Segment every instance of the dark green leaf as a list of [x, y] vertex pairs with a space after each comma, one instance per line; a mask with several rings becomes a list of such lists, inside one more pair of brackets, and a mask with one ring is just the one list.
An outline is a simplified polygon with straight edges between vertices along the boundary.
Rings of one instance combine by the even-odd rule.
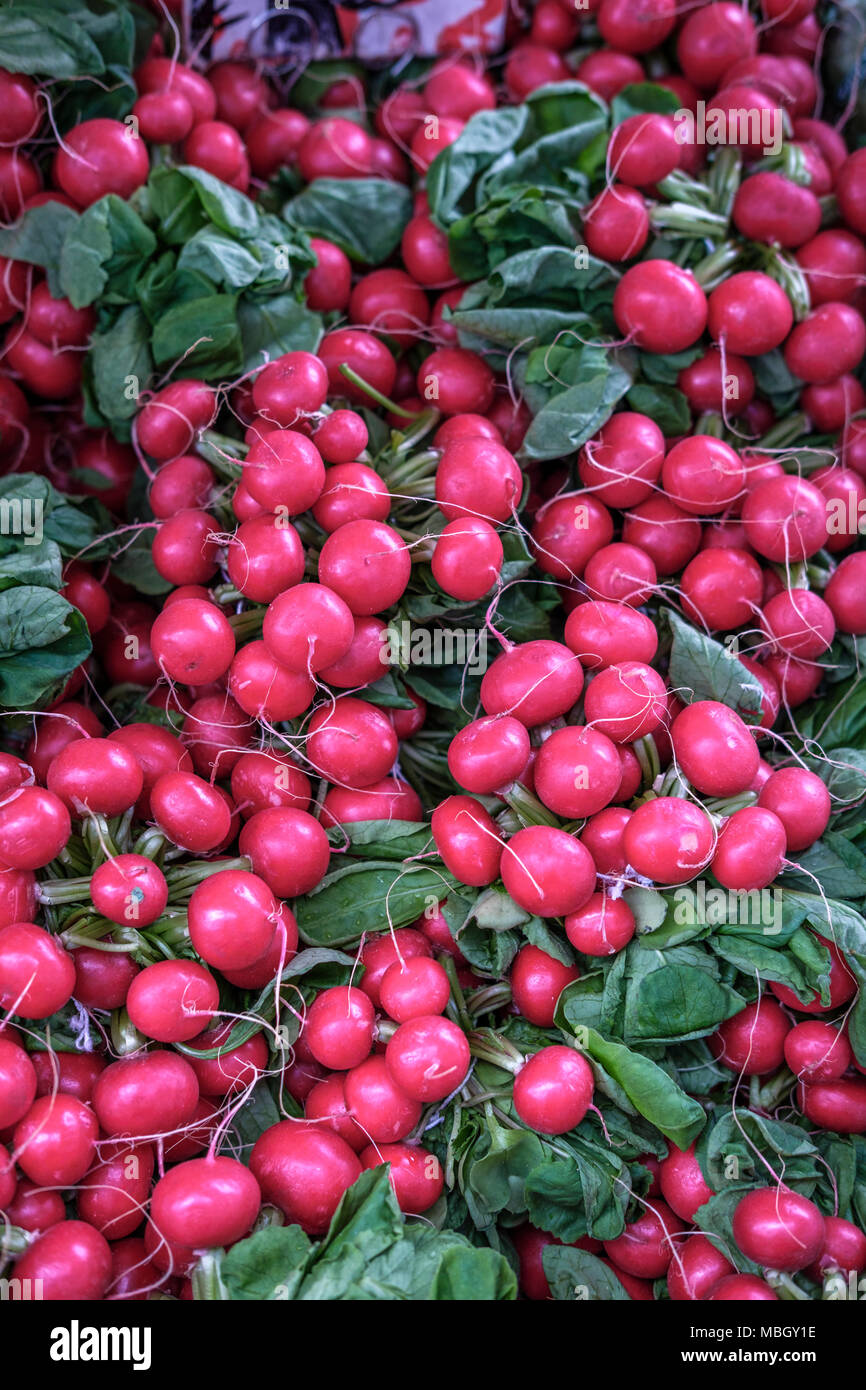
[[739, 712], [746, 722], [759, 722], [758, 716], [761, 708], [761, 688], [757, 680], [740, 661], [735, 650], [702, 633], [671, 610], [666, 610], [666, 616], [672, 630], [673, 640], [670, 657], [669, 682], [684, 703], [703, 700], [714, 700], [728, 705]]
[[285, 206], [282, 214], [288, 222], [312, 235], [332, 240], [353, 259], [368, 265], [377, 265], [388, 259], [399, 243], [404, 229], [412, 215], [411, 193], [404, 185], [377, 178], [345, 179], [324, 178], [315, 180]]
[[52, 201], [26, 211], [15, 226], [0, 228], [0, 255], [40, 266], [46, 270], [50, 292], [57, 298], [63, 294], [60, 282], [60, 258], [64, 240], [79, 219], [79, 215], [72, 209], [61, 203]]
[[549, 1246], [542, 1251], [542, 1261], [553, 1298], [562, 1301], [586, 1300], [632, 1301], [613, 1271], [597, 1257], [580, 1249]]
[[454, 884], [454, 878], [443, 869], [382, 861], [364, 861], [342, 866], [330, 872], [313, 892], [297, 901], [295, 907], [300, 933], [305, 942], [315, 945], [354, 945], [365, 931], [380, 931], [388, 925], [399, 927], [417, 918], [431, 900], [440, 900]]

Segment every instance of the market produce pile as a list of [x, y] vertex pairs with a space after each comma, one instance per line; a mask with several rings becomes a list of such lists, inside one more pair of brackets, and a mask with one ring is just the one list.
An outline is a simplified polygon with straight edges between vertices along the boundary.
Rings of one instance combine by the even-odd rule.
[[174, 5], [57, 0], [49, 7], [0, 2], [0, 712], [0, 1272], [55, 1299], [836, 1299], [855, 1296], [866, 1262], [866, 685], [866, 555], [860, 533], [866, 502], [866, 149], [857, 149], [856, 95], [821, 73], [840, 15], [806, 0], [676, 5], [674, 0], [547, 0], [511, 10], [507, 51], [404, 61], [372, 71], [343, 59], [276, 72], [241, 61], [208, 65], [180, 49]]

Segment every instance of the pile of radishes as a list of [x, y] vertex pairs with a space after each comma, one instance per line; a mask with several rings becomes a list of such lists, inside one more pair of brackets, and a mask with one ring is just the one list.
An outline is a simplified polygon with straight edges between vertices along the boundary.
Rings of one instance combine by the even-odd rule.
[[[445, 54], [414, 78], [388, 82], [374, 106], [354, 65], [300, 109], [261, 64], [181, 62], [169, 11], [138, 68], [127, 120], [98, 116], [57, 131], [49, 75], [0, 71], [0, 240], [0, 464], [5, 478], [41, 476], [95, 510], [108, 550], [65, 559], [60, 593], [84, 616], [94, 650], [83, 665], [47, 670], [40, 709], [6, 708], [0, 780], [0, 1271], [60, 1300], [231, 1297], [222, 1255], [266, 1227], [295, 1225], [317, 1242], [364, 1171], [386, 1165], [404, 1219], [488, 1242], [516, 1271], [522, 1297], [550, 1298], [554, 1251], [571, 1248], [595, 1296], [685, 1300], [821, 1299], [866, 1270], [866, 1184], [786, 1175], [783, 1148], [796, 1130], [819, 1156], [828, 1136], [866, 1169], [865, 883], [857, 812], [866, 793], [857, 675], [866, 627], [866, 391], [866, 154], [821, 116], [820, 25], [811, 0], [675, 5], [674, 0], [541, 0], [512, 8], [506, 54]], [[15, 253], [30, 212], [55, 201], [80, 214], [111, 194], [147, 217], [148, 177], [165, 164], [189, 165], [261, 204], [320, 181], [384, 180], [412, 187], [412, 213], [387, 264], [366, 265], [314, 230], [302, 300], [323, 322], [318, 348], [286, 351], [230, 382], [175, 370], [145, 383], [126, 439], [95, 426], [81, 365], [112, 290], [84, 309], [50, 293], [51, 262]], [[573, 226], [574, 246], [615, 268], [600, 345], [641, 384], [661, 383], [691, 424], [674, 436], [623, 394], [570, 456], [548, 460], [523, 445], [534, 414], [507, 352], [459, 326], [463, 296], [517, 272], [501, 223], [486, 279], [458, 280], [426, 189], [456, 151], [472, 156], [489, 120], [552, 84], [580, 83], [608, 104], [623, 92], [646, 105], [611, 128], [581, 175], [590, 191]], [[637, 1146], [629, 1152], [618, 1232], [588, 1214], [578, 1237], [538, 1197], [537, 1168], [579, 1158], [582, 1145]], [[712, 971], [715, 1020], [641, 1035], [628, 1011], [642, 956], [688, 948], [683, 970]], [[783, 151], [680, 142], [674, 117], [652, 106], [660, 88], [694, 114], [764, 113], [783, 122]], [[731, 1110], [765, 1126], [723, 1191], [708, 1130]], [[677, 933], [680, 891], [723, 894], [729, 914]], [[343, 893], [329, 938], [304, 914], [361, 866], [379, 885]], [[424, 657], [418, 670], [395, 636], [406, 627], [435, 649], [454, 633], [470, 639], [459, 660]], [[738, 911], [766, 894], [777, 910], [737, 953]], [[721, 218], [719, 237], [675, 240], [691, 210]], [[486, 1211], [482, 1170], [503, 1162], [509, 1197]], [[629, 1079], [642, 1064], [668, 1115]], [[436, 892], [412, 898], [412, 873], [433, 872]], [[518, 1166], [515, 1132], [533, 1136], [533, 1162]], [[719, 920], [728, 927], [727, 953], [711, 954]], [[727, 212], [718, 212], [720, 169], [731, 181]], [[141, 573], [123, 557], [143, 542]], [[539, 319], [551, 287], [538, 275]]]

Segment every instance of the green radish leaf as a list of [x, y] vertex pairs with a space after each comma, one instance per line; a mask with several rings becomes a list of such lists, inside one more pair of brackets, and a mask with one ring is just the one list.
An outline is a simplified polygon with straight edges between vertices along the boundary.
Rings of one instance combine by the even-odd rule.
[[399, 244], [404, 230], [412, 215], [412, 201], [409, 189], [403, 185], [377, 178], [345, 179], [322, 178], [315, 180], [284, 206], [283, 216], [287, 222], [309, 234], [333, 241], [352, 259], [367, 265], [378, 265], [389, 258]]
[[760, 723], [761, 685], [736, 654], [736, 644], [725, 645], [694, 628], [669, 608], [665, 613], [673, 636], [670, 658], [669, 683], [683, 703], [705, 700], [714, 700], [728, 705], [737, 711], [746, 722]]

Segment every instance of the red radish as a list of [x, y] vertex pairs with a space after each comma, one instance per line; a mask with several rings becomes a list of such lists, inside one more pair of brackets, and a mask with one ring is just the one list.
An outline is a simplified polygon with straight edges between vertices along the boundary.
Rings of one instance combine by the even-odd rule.
[[714, 1288], [726, 1277], [734, 1274], [734, 1267], [708, 1238], [701, 1234], [695, 1234], [677, 1245], [676, 1256], [667, 1268], [667, 1285], [671, 1299], [675, 1301], [694, 1301], [706, 1299]]
[[308, 1046], [315, 1060], [331, 1070], [346, 1071], [362, 1062], [371, 1052], [375, 1031], [375, 1017], [373, 1008], [366, 994], [356, 987], [334, 987], [324, 991], [316, 997], [307, 1015], [304, 1031]]
[[505, 81], [509, 96], [516, 103], [521, 103], [538, 87], [569, 80], [572, 75], [560, 54], [555, 49], [531, 43], [522, 43], [513, 49], [508, 58], [505, 70]]
[[482, 679], [481, 700], [486, 713], [493, 715], [511, 715], [530, 728], [563, 715], [576, 703], [583, 687], [583, 673], [579, 662], [569, 649], [559, 643], [544, 639], [540, 639], [522, 644], [502, 653], [490, 666]]
[[37, 1089], [37, 1074], [32, 1062], [25, 1051], [15, 1043], [0, 1036], [0, 1129], [5, 1130], [13, 1126], [29, 1112], [35, 1098]]
[[298, 169], [306, 183], [318, 178], [360, 178], [369, 175], [371, 167], [371, 141], [369, 136], [358, 124], [340, 117], [330, 117], [313, 124], [300, 141], [297, 153]]
[[138, 442], [144, 451], [159, 462], [173, 459], [188, 452], [198, 433], [210, 424], [215, 412], [215, 400], [213, 391], [201, 381], [189, 379], [172, 383], [153, 395], [137, 416], [135, 425]]
[[659, 1166], [659, 1179], [662, 1195], [673, 1212], [684, 1221], [692, 1222], [698, 1209], [715, 1194], [706, 1182], [695, 1154], [694, 1143], [688, 1149], [682, 1150], [672, 1144]]
[[29, 1179], [41, 1186], [69, 1187], [79, 1182], [91, 1165], [99, 1132], [97, 1119], [90, 1107], [73, 1096], [58, 1094], [39, 1097], [15, 1129], [14, 1144], [17, 1163]]
[[540, 1133], [553, 1135], [566, 1133], [580, 1124], [592, 1102], [594, 1083], [591, 1068], [583, 1056], [569, 1047], [553, 1045], [541, 1049], [526, 1061], [514, 1080], [514, 1108], [519, 1118], [530, 1128]]
[[156, 782], [151, 792], [151, 812], [158, 826], [175, 845], [194, 853], [205, 853], [220, 846], [228, 834], [231, 826], [231, 813], [219, 790], [210, 786], [202, 779], [186, 772], [163, 774]]
[[824, 598], [840, 631], [858, 635], [866, 633], [866, 562], [863, 552], [855, 552], [842, 560], [828, 583], [824, 593]]
[[733, 1236], [741, 1251], [750, 1259], [772, 1269], [795, 1272], [806, 1267], [816, 1259], [823, 1248], [825, 1233], [824, 1219], [817, 1207], [805, 1197], [783, 1187], [751, 1189], [740, 1200], [733, 1214]]
[[579, 578], [592, 554], [613, 539], [613, 522], [607, 508], [590, 494], [582, 493], [558, 497], [543, 507], [537, 515], [532, 532], [533, 546], [539, 568], [557, 579], [572, 580]]
[[625, 661], [607, 667], [594, 675], [585, 693], [584, 707], [587, 724], [592, 725], [616, 743], [630, 743], [651, 732], [661, 724], [664, 717], [666, 692], [663, 679], [650, 666], [634, 661]]
[[[312, 509], [314, 518], [330, 534], [351, 522], [362, 520], [382, 522], [387, 519], [391, 506], [391, 497], [384, 482], [374, 470], [359, 462], [344, 462], [327, 470], [324, 487]], [[320, 428], [315, 437], [318, 442], [322, 433]], [[351, 414], [345, 411], [334, 414]]]
[[696, 876], [710, 861], [714, 846], [713, 826], [703, 809], [693, 803], [677, 797], [658, 797], [638, 807], [626, 825], [623, 834], [623, 845], [627, 862], [639, 873], [660, 884], [673, 885], [685, 883]]
[[460, 730], [451, 741], [448, 753], [448, 766], [453, 777], [466, 791], [478, 795], [487, 794], [507, 785], [519, 777], [529, 758], [530, 744], [526, 729], [520, 721], [509, 716], [480, 718]]
[[575, 967], [563, 964], [560, 960], [531, 944], [526, 944], [518, 952], [512, 964], [510, 975], [512, 998], [522, 1016], [540, 1027], [552, 1027], [557, 1000], [564, 989], [581, 974]]
[[447, 523], [437, 539], [431, 563], [432, 573], [440, 587], [449, 595], [463, 602], [475, 601], [491, 591], [499, 576], [504, 556], [502, 543], [495, 529], [487, 522], [479, 518], [467, 516]]
[[832, 613], [827, 604], [816, 594], [807, 590], [794, 588], [775, 595], [764, 607], [763, 618], [765, 629], [775, 644], [783, 653], [805, 659], [813, 659], [829, 649], [835, 634], [835, 624]]
[[716, 346], [678, 373], [677, 384], [686, 396], [693, 412], [713, 411], [733, 416], [741, 414], [749, 405], [755, 394], [755, 379], [747, 360], [729, 351], [724, 356]]
[[320, 495], [325, 481], [325, 469], [320, 455], [313, 442], [294, 429], [267, 429], [256, 437], [249, 450], [244, 465], [244, 483], [251, 497], [269, 511], [293, 516], [310, 509]]
[[748, 788], [758, 768], [759, 754], [754, 740], [748, 728], [737, 713], [717, 701], [704, 700], [695, 702], [680, 713], [671, 725], [671, 737], [675, 755], [685, 777], [704, 795], [722, 797], [735, 795]]
[[614, 128], [608, 148], [608, 166], [611, 177], [627, 185], [638, 187], [647, 187], [657, 184], [675, 169], [680, 161], [680, 148], [674, 123], [670, 117], [658, 114], [644, 113], [628, 117]]
[[785, 1037], [784, 1052], [787, 1064], [801, 1082], [808, 1083], [838, 1080], [851, 1065], [852, 1051], [844, 1034], [829, 1024], [816, 1020], [796, 1024]]
[[358, 1158], [339, 1136], [320, 1127], [288, 1120], [273, 1126], [260, 1135], [255, 1144], [250, 1159], [250, 1172], [259, 1185], [263, 1199], [276, 1205], [283, 1213], [289, 1223], [298, 1224], [310, 1235], [319, 1236], [325, 1232], [344, 1192], [360, 1175], [362, 1170]]
[[225, 1156], [211, 1156], [189, 1160], [170, 1169], [155, 1185], [151, 1202], [150, 1218], [154, 1225], [167, 1240], [197, 1248], [230, 1245], [248, 1233], [259, 1211], [261, 1200], [259, 1185], [253, 1173], [238, 1160]]
[[108, 1242], [94, 1227], [84, 1222], [72, 1220], [62, 1220], [40, 1235], [17, 1260], [14, 1267], [15, 1278], [24, 1281], [39, 1281], [42, 1298], [48, 1301], [68, 1300], [99, 1301], [103, 1299], [108, 1288], [112, 1270], [111, 1252]]
[[5, 867], [18, 870], [33, 870], [44, 867], [64, 848], [72, 831], [69, 814], [62, 800], [52, 792], [38, 787], [24, 786], [6, 795], [0, 808], [0, 863]]
[[468, 517], [479, 517], [491, 524], [508, 520], [519, 503], [522, 486], [522, 476], [514, 458], [503, 446], [491, 440], [475, 437], [458, 439], [447, 444], [436, 473], [436, 499], [448, 522]]
[[332, 665], [345, 655], [351, 646], [355, 630], [351, 611], [341, 597], [327, 586], [318, 584], [297, 585], [277, 596], [272, 602], [265, 615], [263, 627], [264, 642], [273, 657], [279, 664], [296, 673], [310, 675]]
[[149, 92], [140, 96], [133, 106], [132, 115], [136, 118], [140, 136], [148, 142], [158, 144], [175, 144], [185, 139], [192, 129], [195, 119], [194, 110], [186, 96], [180, 91]]
[[584, 234], [588, 250], [593, 255], [606, 261], [621, 262], [630, 260], [641, 252], [649, 236], [649, 217], [645, 201], [639, 191], [624, 184], [614, 184], [597, 195], [584, 212]]
[[66, 1209], [61, 1193], [47, 1189], [43, 1189], [23, 1178], [18, 1183], [12, 1200], [4, 1204], [3, 1208], [5, 1216], [11, 1224], [27, 1231], [41, 1233], [66, 1219]]
[[85, 738], [68, 743], [55, 757], [48, 770], [48, 789], [61, 799], [75, 816], [101, 814], [109, 817], [121, 814], [135, 804], [143, 788], [143, 773], [134, 755], [120, 744], [107, 739]]
[[342, 696], [331, 705], [320, 708], [310, 722], [306, 748], [311, 765], [323, 776], [340, 785], [352, 787], [364, 787], [379, 781], [390, 769], [397, 755], [397, 738], [386, 715], [374, 706], [350, 696]]
[[[567, 937], [576, 950], [591, 957], [612, 955], [623, 949], [634, 936], [636, 927], [634, 915], [623, 898], [613, 898], [602, 892], [595, 892], [581, 909], [567, 916], [564, 924]], [[603, 866], [610, 860], [600, 860], [593, 832], [599, 833], [598, 817], [594, 817], [595, 827], [591, 821], [584, 831], [581, 843], [592, 852], [599, 872], [611, 872]]]
[[646, 664], [653, 660], [658, 646], [658, 635], [651, 619], [623, 604], [604, 601], [590, 601], [579, 606], [569, 615], [565, 629], [565, 641], [587, 670], [595, 670], [622, 663], [630, 658]]
[[799, 1093], [800, 1106], [805, 1117], [818, 1127], [835, 1131], [841, 1134], [860, 1134], [866, 1132], [866, 1081], [859, 1078], [843, 1078], [801, 1086]]
[[330, 535], [323, 545], [319, 558], [319, 579], [344, 600], [353, 613], [367, 615], [383, 611], [399, 601], [408, 585], [411, 569], [411, 558], [407, 545], [394, 529], [378, 521], [357, 520], [348, 522]]
[[150, 1193], [154, 1169], [154, 1150], [149, 1144], [121, 1148], [106, 1161], [96, 1164], [84, 1177], [78, 1186], [77, 1214], [109, 1239], [116, 1240], [132, 1234], [140, 1225]]
[[783, 1061], [785, 1039], [791, 1028], [790, 1022], [775, 999], [764, 997], [727, 1019], [709, 1039], [710, 1051], [724, 1066], [744, 1076], [763, 1075], [777, 1070]]
[[708, 303], [707, 327], [711, 338], [736, 354], [747, 357], [759, 356], [778, 346], [787, 338], [793, 323], [793, 309], [785, 292], [777, 282], [761, 272], [743, 271], [729, 277], [711, 292]]
[[616, 288], [613, 309], [618, 330], [638, 347], [653, 353], [676, 353], [692, 345], [701, 335], [707, 323], [707, 302], [704, 293], [691, 273], [664, 259], [651, 259], [642, 262], [626, 271]]
[[368, 442], [368, 431], [363, 419], [357, 412], [343, 409], [333, 411], [320, 422], [314, 434], [314, 441], [324, 460], [331, 464], [343, 464], [353, 462], [366, 447]]
[[[415, 1127], [421, 1115], [421, 1102], [408, 1096], [392, 1075], [384, 1056], [374, 1055], [350, 1071], [345, 1078], [345, 1095], [349, 1112], [373, 1143], [393, 1143], [405, 1138]], [[461, 1078], [454, 1076], [455, 1088]]]
[[450, 997], [450, 984], [447, 974], [441, 965], [424, 955], [418, 955], [402, 962], [396, 960], [383, 974], [379, 991], [381, 1005], [386, 1014], [398, 1023], [403, 1023], [417, 1017], [442, 1014]]
[[664, 451], [664, 438], [657, 425], [644, 415], [626, 411], [613, 415], [596, 438], [584, 445], [579, 456], [579, 469], [581, 480], [606, 506], [630, 507], [646, 500], [651, 494], [653, 485], [660, 475]]
[[368, 403], [369, 397], [365, 391], [347, 378], [340, 369], [345, 364], [367, 383], [386, 397], [390, 395], [396, 378], [396, 362], [388, 349], [374, 334], [358, 329], [339, 329], [326, 334], [318, 348], [318, 356], [327, 368], [331, 391], [361, 405]]
[[689, 514], [710, 515], [725, 510], [743, 491], [745, 480], [745, 469], [741, 460], [731, 447], [711, 436], [694, 435], [681, 441], [672, 448], [665, 458], [662, 474], [663, 485], [676, 504]]
[[101, 1074], [94, 1089], [93, 1107], [102, 1129], [107, 1135], [145, 1138], [169, 1132], [186, 1124], [192, 1115], [198, 1100], [199, 1090], [194, 1072], [186, 1060], [175, 1053], [160, 1050], [122, 1059], [109, 1065]]
[[391, 1078], [403, 1094], [414, 1100], [426, 1103], [443, 1099], [458, 1088], [466, 1077], [471, 1060], [468, 1042], [460, 1028], [452, 1022], [438, 1015], [419, 1015], [401, 1024], [388, 1042], [385, 1052], [386, 1065]]
[[541, 801], [558, 815], [568, 820], [582, 818], [601, 810], [613, 800], [619, 789], [622, 778], [622, 769], [616, 746], [606, 735], [594, 729], [576, 725], [554, 731], [539, 750], [534, 767], [535, 789]]
[[371, 1169], [386, 1163], [390, 1165], [390, 1181], [399, 1206], [402, 1211], [415, 1215], [425, 1212], [439, 1200], [444, 1188], [444, 1177], [441, 1165], [435, 1155], [417, 1145], [401, 1144], [367, 1146], [359, 1156], [363, 1169]]
[[0, 1007], [25, 1019], [45, 1018], [58, 1011], [72, 996], [75, 983], [75, 968], [73, 960], [56, 938], [40, 927], [29, 923], [15, 923], [0, 930]]
[[289, 807], [279, 807], [260, 811], [247, 820], [239, 839], [240, 852], [250, 858], [254, 872], [263, 878], [274, 894], [281, 898], [292, 898], [308, 892], [320, 882], [327, 870], [330, 848], [324, 831], [319, 823], [306, 812]]
[[658, 1278], [664, 1276], [674, 1256], [676, 1245], [673, 1238], [685, 1229], [683, 1222], [672, 1212], [665, 1202], [655, 1199], [644, 1204], [644, 1208], [636, 1220], [626, 1225], [623, 1235], [604, 1242], [605, 1252], [628, 1273], [644, 1278]]
[[609, 102], [626, 86], [644, 81], [645, 75], [642, 65], [631, 54], [604, 49], [591, 53], [580, 62], [574, 75], [576, 80], [583, 83], [604, 100]]
[[190, 1040], [208, 1024], [219, 1005], [219, 988], [213, 975], [193, 961], [165, 960], [146, 967], [132, 981], [126, 999], [126, 1006], [131, 1022], [145, 1036], [160, 1042], [171, 1043]]
[[367, 994], [376, 1008], [380, 1006], [381, 985], [385, 974], [394, 964], [400, 965], [419, 956], [428, 957], [432, 954], [430, 946], [421, 933], [411, 928], [403, 928], [369, 939], [362, 949], [360, 958], [364, 968], [364, 974], [360, 984], [361, 989]]
[[326, 312], [345, 309], [349, 301], [351, 286], [351, 263], [340, 247], [324, 239], [312, 237], [309, 242], [317, 264], [308, 271], [304, 281], [304, 289], [309, 307], [319, 312]]
[[660, 46], [675, 27], [677, 12], [674, 0], [627, 0], [600, 0], [597, 21], [600, 33], [607, 44], [628, 53], [643, 53]]
[[257, 377], [252, 387], [252, 401], [262, 419], [284, 428], [293, 426], [299, 418], [318, 411], [324, 402], [328, 392], [328, 377], [325, 368], [314, 354], [303, 351], [295, 351], [283, 355], [268, 364]]
[[77, 947], [71, 953], [75, 968], [75, 979], [74, 994], [77, 1002], [87, 1008], [108, 1009], [118, 1008], [124, 1005], [131, 984], [139, 969], [129, 955], [121, 953], [113, 953], [97, 948]]
[[712, 869], [721, 886], [736, 891], [750, 891], [766, 888], [775, 880], [781, 869], [786, 850], [786, 839], [784, 826], [777, 816], [759, 806], [748, 806], [734, 812], [721, 829], [712, 862]]
[[786, 343], [784, 353], [786, 364], [791, 372], [805, 382], [821, 384], [833, 380], [837, 375], [855, 370], [866, 350], [866, 325], [861, 315], [851, 305], [832, 301], [823, 303], [804, 320], [796, 325]]
[[589, 853], [579, 841], [565, 831], [546, 826], [528, 826], [512, 836], [502, 857], [501, 868], [503, 883], [507, 891], [517, 904], [530, 914], [545, 917], [559, 917], [575, 912], [589, 900], [595, 884], [595, 866]]
[[780, 768], [766, 781], [759, 794], [759, 805], [774, 813], [781, 820], [786, 833], [788, 854], [800, 852], [818, 840], [828, 824], [832, 808], [830, 796], [825, 783], [813, 773], [803, 767]]

